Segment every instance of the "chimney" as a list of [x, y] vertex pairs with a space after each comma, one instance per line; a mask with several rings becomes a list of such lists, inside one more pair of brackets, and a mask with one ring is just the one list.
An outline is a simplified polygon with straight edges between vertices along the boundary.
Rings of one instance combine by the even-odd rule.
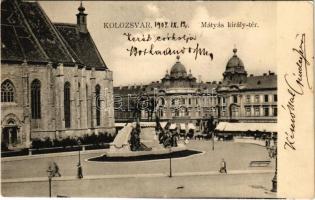
[[201, 83], [202, 83], [202, 76], [200, 75], [198, 75], [198, 82]]
[[88, 14], [84, 13], [85, 9], [82, 4], [82, 0], [78, 9], [79, 13], [77, 15], [76, 13], [77, 19], [77, 26], [80, 33], [86, 33], [88, 32], [87, 27], [87, 15]]

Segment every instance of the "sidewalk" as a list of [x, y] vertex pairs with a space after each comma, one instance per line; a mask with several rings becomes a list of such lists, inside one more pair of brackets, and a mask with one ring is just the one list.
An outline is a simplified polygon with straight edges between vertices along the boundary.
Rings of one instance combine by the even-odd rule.
[[[21, 156], [5, 157], [1, 157], [1, 161], [4, 162], [17, 161], [33, 159], [47, 158], [54, 157], [60, 157], [69, 156], [78, 155], [78, 151], [72, 151], [68, 152], [64, 152], [52, 153], [43, 154], [31, 155]], [[96, 153], [105, 153], [110, 149], [98, 149], [96, 150], [86, 150], [82, 151], [81, 149], [80, 154], [82, 155]]]
[[[241, 174], [235, 174], [231, 175], [227, 174], [191, 176], [179, 176], [175, 172], [174, 177], [170, 178], [165, 174], [158, 174], [154, 177], [143, 177], [121, 178], [109, 178], [101, 179], [100, 175], [97, 179], [79, 179], [64, 181], [52, 181], [51, 186], [52, 196], [77, 197], [108, 197], [150, 198], [226, 198], [230, 197], [237, 198], [276, 198], [276, 193], [271, 193], [273, 173]], [[36, 182], [2, 183], [2, 195], [6, 197], [49, 197], [49, 188], [48, 179], [44, 182]]]
[[[226, 174], [222, 174], [217, 171], [194, 172], [185, 172], [173, 173], [171, 174], [175, 177], [186, 176], [194, 176], [215, 175], [230, 175], [251, 174], [259, 174], [274, 173], [274, 171], [272, 170], [231, 170]], [[103, 175], [92, 175], [84, 176], [83, 180], [109, 179], [126, 178], [146, 178], [161, 177], [165, 177], [169, 176], [169, 174], [163, 173], [156, 173], [152, 174], [125, 174]], [[34, 177], [30, 178], [22, 178], [2, 179], [1, 182], [4, 183], [11, 183], [32, 182], [47, 182], [48, 178], [49, 177]], [[68, 181], [75, 180], [79, 179], [75, 176], [63, 176], [59, 177], [55, 177], [51, 180], [56, 181]]]

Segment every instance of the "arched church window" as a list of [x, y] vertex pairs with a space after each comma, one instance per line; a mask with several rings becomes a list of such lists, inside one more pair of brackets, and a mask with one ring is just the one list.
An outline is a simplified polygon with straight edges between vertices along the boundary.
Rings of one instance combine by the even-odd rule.
[[81, 86], [79, 82], [78, 83], [78, 95], [80, 101], [81, 99]]
[[39, 80], [37, 79], [36, 79], [32, 81], [31, 86], [31, 103], [32, 119], [40, 119], [41, 117], [41, 84]]
[[71, 104], [70, 100], [71, 94], [70, 95], [71, 90], [71, 86], [69, 82], [66, 82], [64, 85], [64, 114], [65, 124], [65, 128], [70, 128], [71, 126]]
[[16, 123], [14, 119], [9, 119], [8, 121], [7, 119], [7, 124], [10, 125], [15, 125]]
[[87, 124], [88, 126], [92, 125], [92, 120], [90, 118], [92, 110], [90, 109], [89, 94], [88, 86], [86, 83], [85, 91], [86, 97], [85, 95], [86, 99], [86, 102], [85, 100], [86, 106], [85, 104], [86, 108], [87, 112], [86, 111], [86, 116]]
[[100, 89], [101, 90], [99, 85], [96, 85], [95, 89], [95, 93], [96, 99], [95, 97], [96, 103], [96, 125], [99, 126], [100, 126], [101, 112], [100, 113], [101, 109], [100, 93]]
[[82, 108], [81, 101], [82, 103], [81, 90], [81, 85], [79, 81], [78, 83], [78, 94], [79, 104], [78, 102], [79, 110], [79, 116], [78, 127], [81, 127]]
[[1, 85], [1, 102], [14, 102], [15, 98], [15, 89], [13, 83], [9, 80], [5, 80]]

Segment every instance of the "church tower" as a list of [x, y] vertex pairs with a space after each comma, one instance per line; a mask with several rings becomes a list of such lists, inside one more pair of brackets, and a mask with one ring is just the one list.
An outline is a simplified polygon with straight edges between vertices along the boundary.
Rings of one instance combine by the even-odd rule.
[[88, 32], [87, 27], [87, 15], [88, 14], [84, 13], [85, 9], [82, 4], [82, 0], [78, 9], [79, 13], [75, 15], [77, 16], [77, 25], [80, 33], [86, 33]]

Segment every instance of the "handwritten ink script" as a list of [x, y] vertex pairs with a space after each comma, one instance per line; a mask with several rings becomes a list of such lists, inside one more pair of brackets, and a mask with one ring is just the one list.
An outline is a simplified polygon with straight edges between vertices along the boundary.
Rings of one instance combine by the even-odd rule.
[[298, 41], [298, 47], [291, 48], [295, 56], [297, 56], [297, 60], [295, 64], [295, 72], [290, 74], [286, 73], [284, 77], [287, 87], [287, 91], [289, 95], [289, 99], [287, 100], [286, 105], [282, 105], [282, 108], [288, 113], [290, 121], [288, 125], [287, 129], [289, 130], [285, 131], [286, 136], [284, 145], [284, 149], [296, 150], [295, 141], [296, 130], [297, 126], [296, 121], [297, 116], [296, 113], [296, 101], [299, 97], [304, 95], [305, 89], [311, 90], [312, 88], [310, 84], [308, 71], [308, 67], [310, 64], [307, 59], [306, 48], [306, 37], [304, 33], [302, 34], [296, 34], [296, 38]]
[[[135, 36], [130, 33], [123, 33], [127, 40], [127, 41], [132, 43], [131, 47], [126, 49], [130, 56], [139, 56], [154, 55], [152, 56], [158, 55], [162, 56], [173, 55], [192, 54], [194, 55], [195, 60], [197, 60], [198, 56], [208, 56], [213, 61], [213, 53], [207, 49], [201, 47], [197, 40], [197, 35], [183, 34], [179, 35], [175, 33], [168, 33], [164, 35], [158, 35], [144, 34]], [[156, 44], [162, 43], [167, 44], [167, 42], [176, 42], [179, 44], [184, 42], [185, 46], [180, 46], [176, 45], [176, 47], [164, 46], [166, 47], [160, 48], [156, 47]], [[137, 46], [137, 44], [143, 44], [148, 43], [150, 44], [146, 46], [141, 45], [141, 47]], [[187, 44], [193, 41], [197, 43], [192, 46]]]
[[[110, 30], [113, 29], [130, 29], [132, 32], [123, 33], [123, 36], [130, 45], [125, 50], [130, 57], [157, 56], [167, 56], [174, 55], [191, 54], [196, 59], [201, 56], [210, 58], [212, 62], [214, 57], [213, 53], [205, 46], [202, 40], [195, 35], [183, 34], [184, 30], [186, 32], [190, 28], [190, 24], [184, 20], [171, 21], [165, 20], [160, 20], [156, 21], [126, 21], [114, 22], [108, 21], [104, 22], [104, 29]], [[240, 21], [229, 20], [207, 21], [203, 20], [197, 23], [200, 29], [255, 29], [260, 27], [258, 23], [252, 20]], [[144, 32], [139, 32], [137, 33], [133, 30], [140, 30], [144, 28]], [[153, 32], [149, 29], [156, 29]], [[163, 31], [170, 31], [169, 33]], [[160, 30], [163, 30], [162, 34]]]

